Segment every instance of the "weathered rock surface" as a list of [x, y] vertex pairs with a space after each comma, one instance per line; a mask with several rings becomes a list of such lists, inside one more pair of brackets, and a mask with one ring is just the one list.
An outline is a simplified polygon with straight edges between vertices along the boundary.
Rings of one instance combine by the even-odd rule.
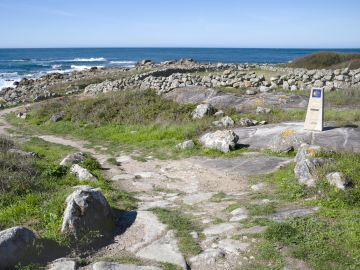
[[225, 257], [225, 252], [220, 249], [216, 248], [218, 249], [209, 249], [205, 250], [201, 253], [198, 255], [191, 258], [190, 259], [191, 266], [194, 267], [202, 266], [210, 264], [214, 264], [216, 261]]
[[70, 154], [65, 157], [60, 163], [60, 165], [65, 166], [70, 166], [74, 164], [78, 164], [84, 161], [85, 159], [85, 154], [82, 152], [75, 152], [77, 153]]
[[173, 231], [168, 231], [166, 235], [158, 240], [143, 248], [139, 250], [136, 254], [139, 257], [145, 259], [153, 260], [170, 263], [182, 267], [183, 269], [187, 269], [186, 261], [181, 253], [178, 248], [176, 239]]
[[306, 216], [310, 215], [314, 213], [320, 209], [320, 207], [316, 207], [307, 207], [291, 209], [285, 209], [277, 212], [269, 216], [270, 219], [276, 221], [282, 221], [290, 218]]
[[194, 147], [195, 145], [193, 141], [192, 140], [189, 140], [185, 141], [176, 145], [176, 148], [183, 149], [190, 149]]
[[111, 231], [114, 225], [114, 217], [111, 209], [107, 201], [101, 192], [100, 189], [87, 186], [78, 186], [72, 194], [68, 196], [66, 200], [67, 206], [64, 213], [64, 217], [61, 232], [72, 235], [76, 237], [82, 234], [91, 231], [99, 231], [103, 233], [107, 233]]
[[54, 122], [58, 122], [62, 120], [63, 119], [65, 114], [63, 113], [65, 112], [58, 112], [60, 113], [56, 113], [51, 116], [50, 121]]
[[201, 135], [200, 141], [202, 145], [206, 148], [216, 149], [223, 152], [228, 152], [231, 150], [235, 149], [236, 146], [238, 142], [238, 137], [233, 131], [229, 130], [225, 130], [223, 131], [218, 131], [211, 133], [207, 133], [202, 136]]
[[98, 262], [94, 264], [92, 269], [95, 270], [162, 270], [161, 268], [153, 266], [142, 266], [127, 264], [122, 264], [111, 262]]
[[220, 224], [214, 225], [205, 229], [203, 232], [206, 236], [212, 236], [216, 235], [225, 234], [230, 232], [236, 229], [236, 225], [235, 225], [232, 223], [222, 223]]
[[88, 170], [84, 168], [77, 164], [75, 164], [71, 166], [70, 171], [72, 174], [76, 175], [79, 180], [84, 181], [94, 181], [98, 179]]
[[298, 179], [300, 183], [304, 184], [307, 186], [312, 186], [312, 187], [316, 185], [316, 169], [320, 166], [324, 164], [326, 160], [322, 158], [314, 158], [315, 155], [320, 152], [321, 148], [318, 146], [311, 145], [306, 144], [302, 144], [299, 148], [295, 160], [296, 164], [294, 170], [295, 175]]
[[352, 181], [347, 178], [342, 172], [333, 172], [326, 175], [326, 178], [330, 185], [332, 185], [338, 188], [339, 189], [343, 190], [347, 188], [352, 186]]
[[242, 242], [238, 240], [228, 239], [224, 239], [219, 241], [218, 246], [220, 249], [225, 251], [226, 253], [231, 254], [239, 255], [239, 254], [244, 252], [249, 248], [250, 244], [251, 243]]
[[215, 121], [214, 120], [213, 125], [220, 127], [230, 127], [234, 126], [234, 121], [231, 117], [227, 116], [224, 117], [220, 119], [221, 120]]
[[0, 269], [12, 268], [19, 263], [24, 262], [31, 262], [36, 254], [35, 251], [35, 247], [36, 237], [34, 232], [24, 227], [17, 226], [1, 231], [0, 232]]
[[248, 218], [248, 213], [246, 209], [244, 208], [238, 208], [234, 210], [230, 213], [232, 216], [230, 220], [230, 222], [237, 222], [245, 219]]
[[213, 115], [215, 112], [216, 111], [214, 107], [210, 104], [199, 104], [193, 112], [192, 115], [193, 119], [200, 119], [206, 116], [207, 115]]
[[292, 137], [289, 141], [291, 142], [290, 145], [297, 149], [301, 143], [306, 143], [312, 145], [319, 145], [325, 149], [337, 151], [343, 150], [360, 153], [360, 128], [344, 127], [325, 128], [325, 130], [321, 132], [315, 132], [304, 130], [304, 122], [288, 122], [286, 123], [272, 124], [264, 126], [257, 126], [246, 128], [234, 128], [233, 130], [239, 137], [239, 141], [243, 144], [247, 144], [250, 148], [265, 149], [271, 149], [275, 139], [271, 140], [271, 138], [276, 138], [285, 134], [287, 138]]
[[59, 259], [58, 259], [49, 264], [47, 268], [49, 270], [74, 270], [78, 269], [76, 260], [68, 258], [61, 258]]
[[223, 173], [233, 173], [239, 176], [247, 176], [259, 174], [265, 174], [273, 172], [281, 167], [286, 165], [292, 162], [293, 160], [292, 158], [288, 158], [271, 156], [261, 156], [238, 157], [229, 159], [230, 158], [209, 158], [199, 157], [194, 159], [193, 163], [202, 165], [206, 168], [211, 168]]

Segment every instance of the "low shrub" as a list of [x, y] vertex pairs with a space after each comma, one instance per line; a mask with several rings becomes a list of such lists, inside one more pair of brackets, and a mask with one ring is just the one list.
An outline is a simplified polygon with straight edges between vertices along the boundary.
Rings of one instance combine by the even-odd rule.
[[330, 68], [343, 68], [341, 67], [357, 68], [358, 64], [357, 64], [360, 60], [360, 54], [350, 54], [331, 52], [318, 52], [320, 53], [315, 53], [295, 60], [289, 65], [290, 67], [299, 68], [315, 69]]

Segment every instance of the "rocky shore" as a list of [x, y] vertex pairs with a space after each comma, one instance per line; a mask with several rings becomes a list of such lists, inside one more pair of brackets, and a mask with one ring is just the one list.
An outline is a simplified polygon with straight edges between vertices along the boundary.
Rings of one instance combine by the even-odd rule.
[[294, 91], [299, 90], [309, 90], [312, 86], [324, 87], [327, 92], [360, 86], [360, 69], [352, 70], [347, 69], [325, 70], [318, 70], [296, 69], [275, 65], [263, 64], [202, 64], [189, 59], [177, 61], [168, 61], [160, 64], [156, 64], [149, 60], [143, 60], [135, 68], [107, 69], [92, 68], [88, 71], [74, 72], [70, 74], [52, 74], [44, 76], [36, 80], [30, 80], [24, 79], [11, 88], [0, 90], [0, 103], [2, 107], [14, 106], [21, 103], [38, 101], [58, 96], [76, 94], [82, 92], [92, 95], [127, 89], [155, 89], [158, 94], [165, 94], [177, 88], [193, 86], [200, 86], [212, 88], [219, 88], [228, 87], [249, 89], [248, 93], [269, 92], [276, 90]]

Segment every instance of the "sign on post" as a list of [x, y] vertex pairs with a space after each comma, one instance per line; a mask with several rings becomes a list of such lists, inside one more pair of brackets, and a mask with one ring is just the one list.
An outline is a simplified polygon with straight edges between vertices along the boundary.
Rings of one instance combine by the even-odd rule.
[[317, 131], [322, 131], [323, 129], [324, 115], [324, 89], [322, 88], [313, 88], [311, 91], [308, 107], [305, 122], [304, 129], [306, 130]]

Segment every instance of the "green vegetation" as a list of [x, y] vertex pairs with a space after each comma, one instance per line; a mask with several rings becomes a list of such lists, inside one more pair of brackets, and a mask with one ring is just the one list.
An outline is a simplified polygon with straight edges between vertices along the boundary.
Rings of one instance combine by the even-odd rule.
[[[60, 230], [65, 203], [65, 199], [72, 191], [73, 186], [79, 185], [79, 181], [64, 167], [58, 165], [60, 160], [68, 154], [74, 152], [74, 149], [70, 147], [49, 143], [37, 138], [33, 138], [21, 146], [22, 150], [36, 152], [40, 158], [27, 158], [14, 154], [9, 153], [7, 147], [14, 144], [10, 141], [5, 139], [0, 139], [0, 168], [1, 172], [0, 185], [3, 192], [0, 193], [0, 230], [21, 224], [30, 227], [39, 233], [42, 238], [53, 240], [62, 245], [68, 245], [69, 243], [67, 238], [60, 234]], [[91, 186], [100, 187], [112, 206], [121, 209], [132, 209], [136, 206], [136, 202], [131, 195], [125, 192], [117, 191], [113, 190], [107, 182], [101, 175], [97, 162], [89, 157], [85, 161], [84, 165], [90, 169], [93, 174], [97, 175], [99, 180], [91, 183]], [[85, 182], [81, 182], [84, 184], [90, 184]]]
[[[19, 126], [28, 133], [45, 132], [63, 135], [70, 135], [87, 140], [97, 145], [107, 143], [107, 147], [114, 155], [119, 150], [131, 152], [136, 150], [140, 153], [136, 158], [140, 160], [149, 155], [162, 159], [195, 155], [220, 156], [230, 157], [239, 155], [249, 149], [243, 148], [227, 153], [209, 149], [204, 149], [197, 143], [197, 139], [200, 134], [211, 128], [211, 123], [215, 118], [209, 117], [195, 121], [190, 117], [195, 105], [182, 105], [165, 99], [157, 95], [152, 91], [139, 92], [135, 91], [128, 91], [104, 95], [96, 98], [82, 99], [61, 99], [51, 100], [35, 106], [26, 120], [16, 118], [14, 115], [9, 115], [8, 120], [13, 124]], [[176, 144], [188, 139], [194, 139], [196, 144], [194, 148], [183, 150], [174, 148]], [[48, 120], [52, 115], [61, 111], [65, 113], [64, 120], [55, 123]]]
[[269, 215], [275, 212], [276, 208], [276, 207], [275, 203], [271, 202], [270, 203], [262, 204], [250, 204], [246, 206], [247, 210], [248, 210], [250, 215], [253, 216], [258, 216]]
[[[282, 222], [266, 222], [268, 228], [264, 234], [264, 241], [256, 248], [262, 252], [261, 261], [266, 258], [270, 259], [272, 265], [281, 265], [275, 247], [279, 245], [287, 247], [289, 253], [282, 256], [291, 256], [305, 261], [311, 267], [318, 270], [327, 269], [358, 269], [360, 265], [360, 258], [357, 253], [360, 248], [360, 227], [358, 226], [360, 218], [360, 191], [360, 154], [323, 152], [320, 156], [335, 160], [319, 169], [317, 174], [318, 183], [316, 188], [307, 188], [299, 184], [293, 173], [293, 165], [286, 166], [278, 171], [262, 177], [273, 187], [267, 190], [268, 196], [277, 198], [281, 203], [286, 202], [300, 203], [307, 199], [306, 204], [321, 206], [320, 210], [311, 216], [292, 218]], [[325, 178], [325, 174], [332, 171], [341, 171], [354, 182], [354, 186], [350, 189], [341, 191], [328, 184]], [[265, 268], [262, 262], [258, 269], [279, 269], [277, 268]], [[269, 209], [260, 209], [265, 212]], [[268, 259], [263, 261], [268, 264]]]
[[200, 234], [201, 230], [189, 217], [187, 217], [180, 212], [166, 209], [158, 208], [151, 209], [159, 218], [161, 222], [167, 224], [170, 229], [176, 231], [176, 236], [179, 242], [179, 248], [182, 253], [187, 256], [193, 256], [198, 254], [202, 251], [197, 241], [189, 234], [194, 231]]
[[330, 52], [322, 52], [318, 53], [315, 53], [295, 60], [288, 66], [296, 68], [319, 69], [326, 68], [330, 69], [343, 68], [347, 67], [351, 69], [356, 69], [360, 67], [360, 54], [350, 54]]

